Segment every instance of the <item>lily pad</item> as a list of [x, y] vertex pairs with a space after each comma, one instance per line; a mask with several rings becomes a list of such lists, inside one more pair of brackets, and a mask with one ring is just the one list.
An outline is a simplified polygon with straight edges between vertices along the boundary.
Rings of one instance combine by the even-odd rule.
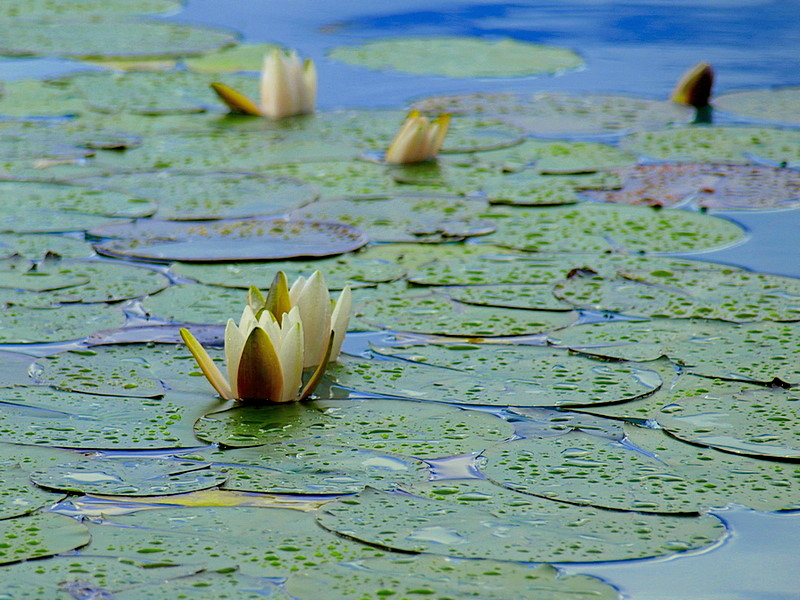
[[616, 589], [596, 578], [584, 575], [563, 576], [558, 569], [549, 565], [541, 565], [534, 567], [489, 560], [471, 561], [435, 556], [422, 555], [393, 559], [371, 559], [359, 563], [359, 569], [340, 565], [328, 564], [306, 572], [292, 574], [286, 584], [287, 590], [299, 600], [380, 600], [391, 594], [401, 594], [403, 598], [419, 595], [441, 598], [463, 599], [480, 597], [485, 600], [512, 600], [520, 598], [520, 594], [536, 594], [536, 598], [542, 600], [561, 600], [582, 595], [590, 595], [598, 600], [616, 600], [619, 596]]
[[297, 180], [284, 177], [269, 177], [253, 173], [239, 173], [233, 172], [209, 173], [153, 172], [151, 173], [118, 174], [84, 179], [80, 182], [123, 190], [137, 198], [145, 198], [157, 205], [152, 217], [164, 220], [194, 220], [240, 218], [283, 213], [313, 201], [318, 196], [314, 188]]
[[38, 260], [48, 255], [69, 258], [85, 258], [92, 254], [93, 250], [90, 245], [82, 240], [62, 236], [42, 234], [34, 235], [0, 234], [0, 253], [4, 253], [20, 255], [30, 260]]
[[498, 231], [483, 238], [486, 242], [529, 251], [568, 252], [606, 252], [612, 250], [655, 253], [696, 251], [724, 247], [740, 241], [745, 237], [742, 228], [731, 221], [707, 215], [675, 210], [657, 210], [653, 208], [584, 203], [576, 206], [530, 209], [492, 207], [484, 216], [498, 225]]
[[48, 0], [6, 0], [0, 9], [0, 19], [15, 18], [70, 16], [80, 13], [96, 15], [148, 14], [175, 11], [181, 7], [181, 0], [70, 0], [55, 2]]
[[678, 441], [659, 430], [626, 425], [626, 443], [578, 432], [551, 438], [527, 439], [495, 446], [485, 452], [479, 466], [489, 479], [517, 491], [578, 504], [632, 511], [666, 513], [694, 513], [731, 504], [741, 504], [757, 510], [788, 510], [800, 507], [797, 491], [800, 484], [800, 473], [794, 464], [769, 462], [698, 447]]
[[171, 600], [175, 598], [192, 598], [192, 600], [291, 600], [283, 590], [275, 585], [266, 582], [262, 579], [234, 572], [203, 572], [185, 577], [173, 578], [160, 583], [143, 585], [135, 588], [130, 588], [114, 594], [115, 600]]
[[[405, 494], [394, 494], [368, 489], [355, 496], [327, 504], [317, 516], [319, 523], [327, 529], [377, 545], [406, 552], [420, 552], [464, 558], [533, 562], [556, 560], [560, 562], [602, 561], [641, 552], [644, 546], [652, 554], [670, 553], [708, 545], [724, 534], [724, 527], [716, 518], [682, 519], [671, 517], [671, 524], [636, 515], [603, 514], [599, 511], [584, 516], [573, 507], [560, 509], [556, 503], [548, 507], [540, 500], [541, 511], [534, 516], [527, 514], [529, 507], [497, 514], [485, 509], [479, 500], [470, 504], [427, 499]], [[624, 531], [625, 544], [611, 542], [610, 538], [620, 537], [619, 529]], [[580, 520], [582, 526], [577, 531], [574, 519]], [[502, 535], [503, 543], [497, 544], [498, 535]], [[588, 533], [586, 529], [595, 529], [594, 535]], [[631, 527], [637, 532], [632, 537]]]
[[493, 226], [478, 218], [487, 206], [482, 200], [424, 196], [420, 197], [394, 197], [334, 200], [314, 203], [292, 212], [291, 217], [298, 219], [318, 219], [335, 221], [359, 228], [367, 234], [371, 241], [390, 242], [421, 241], [436, 242], [450, 238], [459, 239], [472, 235], [483, 235], [494, 230]]
[[116, 307], [97, 305], [76, 305], [61, 306], [57, 308], [30, 308], [22, 306], [7, 306], [3, 308], [2, 317], [0, 321], [0, 343], [12, 343], [19, 344], [53, 342], [82, 339], [100, 330], [121, 327], [125, 321], [124, 313]]
[[61, 89], [56, 88], [40, 80], [21, 79], [3, 83], [3, 89], [0, 95], [0, 114], [7, 116], [41, 117], [46, 116], [66, 116], [78, 114], [85, 112], [86, 108], [84, 101]]
[[[39, 509], [55, 504], [64, 498], [64, 494], [44, 490], [31, 484], [28, 470], [21, 468], [14, 463], [10, 464], [6, 463], [7, 458], [4, 451], [4, 463], [0, 469], [0, 481], [2, 485], [2, 491], [0, 491], [0, 520], [16, 517], [31, 513]], [[20, 452], [19, 447], [15, 451]]]
[[211, 451], [191, 454], [191, 458], [197, 458], [227, 469], [228, 479], [220, 489], [279, 494], [347, 494], [359, 492], [367, 485], [384, 489], [391, 489], [398, 485], [427, 480], [429, 474], [427, 465], [421, 461], [393, 454], [332, 445], [316, 442], [293, 442], [245, 448]]
[[714, 102], [715, 108], [757, 121], [767, 122], [795, 126], [800, 125], [800, 88], [794, 87], [781, 87], [765, 90], [748, 90], [723, 94], [715, 97]]
[[465, 78], [474, 77], [514, 77], [558, 72], [576, 68], [583, 64], [581, 57], [571, 50], [554, 46], [528, 43], [510, 39], [503, 39], [494, 41], [470, 37], [428, 37], [423, 38], [413, 37], [381, 39], [371, 41], [355, 46], [341, 46], [330, 51], [329, 56], [335, 60], [376, 70], [392, 69], [417, 74]]
[[160, 262], [211, 262], [241, 260], [267, 260], [308, 257], [324, 257], [352, 251], [366, 244], [368, 240], [359, 229], [345, 224], [316, 221], [258, 218], [244, 220], [229, 220], [209, 222], [178, 222], [147, 220], [118, 226], [95, 229], [89, 233], [95, 237], [120, 238], [97, 243], [94, 248], [100, 253], [110, 256]]
[[55, 555], [85, 546], [90, 538], [87, 526], [69, 517], [52, 513], [42, 513], [34, 515], [0, 520], [0, 536], [4, 541], [0, 551], [0, 565]]
[[517, 285], [513, 284], [501, 284], [499, 285], [480, 285], [440, 287], [432, 288], [438, 293], [444, 294], [456, 301], [461, 303], [504, 308], [520, 308], [532, 310], [569, 311], [573, 306], [555, 297], [550, 286], [546, 284]]
[[241, 312], [247, 301], [246, 293], [241, 290], [198, 284], [180, 284], [171, 286], [159, 293], [148, 297], [144, 299], [142, 306], [149, 316], [169, 322], [203, 324], [225, 324], [230, 317], [238, 322]]
[[381, 350], [383, 354], [403, 360], [371, 360], [341, 357], [339, 363], [329, 368], [328, 374], [338, 385], [362, 391], [427, 400], [457, 402], [463, 404], [517, 406], [575, 406], [621, 402], [650, 394], [661, 385], [657, 374], [649, 370], [625, 364], [602, 362], [540, 346], [480, 345], [472, 344], [434, 345], [430, 344]]
[[236, 43], [238, 36], [227, 30], [205, 26], [182, 24], [169, 21], [150, 19], [125, 19], [94, 16], [82, 18], [72, 16], [68, 19], [17, 19], [0, 21], [0, 53], [12, 56], [48, 55], [74, 58], [175, 57], [195, 55]]
[[291, 440], [302, 440], [312, 436], [319, 442], [381, 452], [397, 453], [420, 458], [440, 457], [480, 451], [489, 444], [508, 438], [513, 431], [511, 425], [492, 415], [439, 404], [383, 399], [363, 400], [319, 400], [309, 405], [299, 404], [258, 407], [239, 406], [229, 410], [208, 414], [195, 425], [195, 432], [201, 439], [224, 446], [241, 447]]
[[528, 140], [522, 144], [510, 148], [482, 154], [475, 158], [479, 163], [490, 165], [509, 171], [517, 170], [530, 164], [540, 174], [557, 175], [591, 173], [634, 164], [637, 160], [634, 155], [610, 145], [592, 142]]
[[139, 457], [134, 459], [128, 458], [94, 458], [76, 462], [60, 464], [37, 470], [30, 474], [31, 481], [46, 489], [77, 493], [123, 496], [152, 496], [183, 493], [210, 488], [220, 485], [227, 479], [227, 475], [221, 470], [210, 465], [169, 459], [149, 458], [145, 460]]
[[21, 385], [29, 385], [33, 382], [28, 374], [28, 371], [34, 361], [34, 357], [28, 355], [0, 350], [0, 388], [13, 387]]
[[264, 172], [295, 178], [314, 186], [319, 192], [321, 200], [333, 200], [349, 197], [387, 197], [407, 193], [407, 188], [393, 180], [391, 176], [393, 170], [385, 165], [374, 162], [362, 160], [344, 161], [329, 160], [320, 162], [306, 163], [289, 163], [270, 167]]
[[199, 73], [234, 73], [244, 71], [261, 72], [265, 55], [274, 49], [282, 49], [278, 45], [270, 43], [253, 44], [243, 43], [235, 46], [226, 48], [197, 57], [187, 58], [184, 62], [187, 68], [191, 71]]

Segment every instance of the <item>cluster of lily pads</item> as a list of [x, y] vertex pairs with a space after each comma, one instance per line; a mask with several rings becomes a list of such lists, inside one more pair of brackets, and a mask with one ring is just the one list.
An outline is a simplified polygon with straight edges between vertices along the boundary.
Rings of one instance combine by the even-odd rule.
[[[55, 55], [90, 61], [91, 69], [53, 79], [5, 81], [0, 98], [0, 305], [0, 476], [1, 582], [14, 598], [112, 596], [116, 598], [378, 598], [437, 593], [486, 599], [620, 597], [615, 587], [590, 576], [565, 575], [548, 564], [655, 558], [708, 547], [726, 536], [725, 525], [708, 510], [734, 503], [765, 511], [800, 509], [798, 416], [800, 288], [799, 280], [667, 255], [705, 251], [743, 242], [747, 234], [738, 224], [708, 211], [794, 206], [800, 202], [798, 89], [725, 94], [712, 102], [724, 126], [693, 125], [695, 110], [666, 101], [595, 94], [473, 95], [420, 99], [412, 108], [429, 115], [452, 114], [438, 160], [403, 166], [382, 159], [407, 112], [373, 110], [320, 112], [273, 120], [228, 114], [209, 85], [216, 82], [255, 97], [262, 56], [276, 46], [238, 44], [234, 33], [134, 15], [179, 10], [175, 0], [5, 1], [0, 9], [0, 54]], [[239, 404], [236, 393], [216, 395], [178, 335], [185, 326], [221, 361], [224, 321], [239, 314], [252, 285], [265, 288], [280, 270], [293, 280], [320, 269], [334, 291], [352, 288], [355, 306], [349, 341], [310, 401], [272, 405]], [[572, 50], [507, 41], [395, 39], [334, 49], [329, 57], [367, 68], [426, 69], [417, 51], [439, 57], [426, 73], [465, 77], [558, 72], [583, 63]], [[497, 72], [494, 56], [502, 56], [508, 72]]]

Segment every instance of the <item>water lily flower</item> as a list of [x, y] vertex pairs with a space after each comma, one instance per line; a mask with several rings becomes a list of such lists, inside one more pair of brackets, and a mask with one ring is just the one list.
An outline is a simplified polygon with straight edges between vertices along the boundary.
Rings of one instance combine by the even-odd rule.
[[450, 114], [442, 114], [431, 123], [426, 117], [420, 115], [419, 111], [414, 110], [409, 114], [397, 133], [385, 155], [385, 162], [389, 164], [411, 164], [434, 159], [440, 150], [449, 126]]
[[301, 62], [296, 52], [285, 53], [276, 48], [265, 55], [261, 76], [260, 89], [261, 97], [259, 105], [234, 89], [219, 83], [210, 84], [212, 88], [231, 111], [240, 114], [268, 117], [274, 119], [295, 115], [313, 113], [315, 108], [317, 89], [317, 73], [312, 59]]
[[705, 62], [700, 62], [684, 73], [676, 85], [670, 97], [673, 102], [690, 106], [700, 109], [708, 106], [710, 100], [713, 84], [714, 75], [712, 66]]

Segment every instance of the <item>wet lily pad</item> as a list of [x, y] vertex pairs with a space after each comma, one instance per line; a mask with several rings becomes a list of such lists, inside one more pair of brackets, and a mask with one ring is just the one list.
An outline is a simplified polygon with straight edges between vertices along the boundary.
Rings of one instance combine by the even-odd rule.
[[80, 58], [143, 57], [174, 57], [194, 55], [236, 43], [237, 35], [224, 29], [183, 24], [155, 19], [124, 19], [104, 17], [90, 17], [82, 18], [72, 16], [68, 19], [24, 19], [0, 20], [0, 53], [12, 56], [46, 55]]
[[313, 221], [259, 218], [244, 220], [229, 220], [209, 222], [179, 222], [147, 220], [118, 226], [95, 229], [90, 232], [94, 237], [119, 238], [98, 243], [94, 246], [98, 252], [109, 256], [154, 261], [210, 262], [240, 260], [262, 260], [330, 256], [354, 250], [366, 244], [367, 239], [359, 229], [345, 224]]
[[789, 125], [800, 125], [800, 88], [794, 87], [780, 87], [766, 90], [748, 90], [723, 94], [715, 97], [713, 103], [715, 108], [754, 120]]
[[3, 92], [0, 96], [0, 114], [8, 116], [65, 116], [79, 114], [87, 109], [82, 99], [72, 96], [67, 92], [47, 84], [40, 80], [22, 79], [3, 83]]
[[234, 572], [203, 572], [185, 577], [171, 579], [155, 584], [149, 584], [124, 590], [114, 594], [115, 600], [169, 600], [183, 597], [195, 600], [290, 600], [289, 596], [280, 588], [275, 585], [265, 582], [263, 578], [253, 577]]
[[295, 439], [300, 440], [312, 436], [318, 442], [376, 451], [395, 453], [421, 458], [441, 457], [480, 451], [491, 443], [505, 439], [513, 433], [511, 425], [492, 415], [439, 404], [383, 399], [363, 400], [320, 400], [313, 403], [256, 407], [241, 406], [222, 412], [208, 414], [195, 425], [196, 435], [204, 440], [225, 446], [242, 447]]
[[427, 400], [456, 402], [461, 404], [531, 406], [575, 406], [621, 402], [652, 393], [660, 384], [660, 378], [654, 372], [631, 365], [596, 361], [545, 347], [500, 345], [482, 346], [475, 344], [435, 345], [429, 344], [381, 350], [382, 355], [396, 357], [403, 360], [371, 360], [341, 357], [339, 363], [329, 368], [328, 375], [342, 386], [362, 391]]
[[71, 16], [82, 13], [97, 15], [147, 14], [174, 11], [181, 7], [181, 0], [70, 0], [55, 2], [47, 0], [7, 0], [0, 9], [0, 18], [39, 17]]
[[373, 40], [356, 46], [343, 46], [335, 48], [329, 53], [329, 57], [346, 63], [378, 70], [390, 69], [424, 75], [443, 75], [449, 77], [514, 77], [564, 71], [583, 65], [581, 57], [571, 50], [554, 46], [529, 43], [508, 39], [494, 41], [470, 37], [428, 37], [421, 38], [410, 37]]
[[4, 564], [56, 555], [84, 546], [89, 542], [89, 533], [86, 526], [69, 517], [52, 513], [43, 513], [34, 515], [0, 520], [0, 536], [4, 541], [0, 551], [0, 564]]
[[125, 317], [120, 308], [100, 305], [76, 305], [65, 305], [57, 308], [32, 308], [21, 306], [7, 306], [3, 308], [0, 324], [0, 343], [30, 343], [53, 342], [82, 339], [100, 330], [116, 328], [124, 325]]
[[800, 174], [790, 169], [759, 166], [729, 165], [702, 165], [690, 164], [643, 165], [616, 171], [623, 183], [620, 189], [608, 191], [586, 191], [588, 197], [608, 202], [657, 206], [668, 206], [689, 202], [704, 208], [731, 209], [755, 209], [793, 206], [800, 203]]
[[527, 165], [532, 165], [537, 172], [550, 175], [591, 173], [634, 164], [636, 160], [635, 156], [614, 146], [592, 142], [528, 140], [522, 144], [510, 148], [482, 154], [475, 158], [481, 164], [493, 165], [508, 171], [517, 170]]
[[233, 172], [215, 173], [153, 172], [149, 173], [119, 174], [83, 179], [82, 183], [92, 184], [114, 189], [120, 189], [137, 198], [145, 198], [155, 203], [154, 218], [165, 220], [195, 220], [237, 218], [283, 213], [313, 201], [318, 196], [314, 188], [297, 180], [284, 177], [269, 177], [253, 173], [239, 173]]
[[481, 200], [424, 196], [420, 197], [394, 197], [334, 200], [314, 203], [292, 212], [291, 217], [298, 219], [320, 219], [340, 222], [363, 230], [369, 237], [371, 241], [390, 242], [419, 241], [437, 242], [450, 238], [459, 239], [472, 235], [483, 235], [493, 231], [493, 226], [478, 218], [487, 205]]
[[235, 46], [226, 48], [197, 57], [189, 58], [184, 61], [187, 68], [191, 71], [199, 73], [234, 73], [244, 71], [261, 72], [265, 55], [275, 48], [281, 49], [278, 45], [270, 43], [253, 44], [243, 43]]
[[190, 323], [226, 324], [228, 318], [233, 318], [237, 323], [247, 299], [246, 293], [241, 290], [198, 284], [179, 284], [171, 286], [159, 293], [148, 297], [144, 299], [142, 306], [149, 316], [169, 322]]
[[494, 446], [484, 453], [480, 468], [491, 480], [518, 491], [577, 504], [645, 512], [674, 513], [692, 513], [739, 503], [758, 510], [778, 510], [795, 509], [799, 506], [797, 490], [800, 485], [800, 473], [794, 464], [770, 462], [693, 446], [676, 440], [662, 431], [625, 425], [627, 444], [579, 432], [551, 438], [529, 439]]
[[29, 260], [37, 260], [49, 255], [53, 255], [68, 258], [85, 258], [93, 253], [91, 246], [82, 240], [62, 236], [42, 234], [17, 235], [13, 234], [0, 234], [0, 254], [7, 253], [11, 255], [20, 255]]
[[631, 252], [684, 252], [728, 246], [743, 239], [745, 233], [737, 224], [717, 217], [677, 210], [657, 210], [647, 207], [639, 207], [584, 203], [576, 206], [530, 209], [493, 207], [484, 216], [497, 224], [498, 230], [482, 239], [486, 242], [531, 251], [566, 252], [603, 252], [622, 249]]
[[511, 94], [487, 94], [480, 93], [427, 98], [414, 104], [418, 109], [438, 112], [471, 113], [484, 114], [501, 118], [522, 128], [529, 134], [537, 136], [558, 136], [586, 134], [619, 133], [661, 128], [672, 123], [688, 123], [694, 118], [694, 110], [668, 102], [632, 97], [597, 94], [575, 95], [559, 93], [541, 93], [531, 96], [523, 96]]
[[398, 195], [408, 192], [406, 188], [392, 179], [391, 174], [393, 170], [385, 165], [365, 160], [343, 161], [330, 160], [310, 163], [289, 163], [270, 167], [265, 173], [292, 177], [313, 185], [319, 192], [321, 200], [333, 200], [349, 197], [374, 197]]
[[219, 469], [207, 464], [167, 459], [149, 458], [145, 460], [138, 457], [134, 459], [128, 458], [94, 458], [76, 462], [54, 465], [31, 472], [30, 477], [35, 484], [47, 489], [67, 492], [122, 496], [151, 496], [183, 493], [215, 487], [221, 484], [227, 479], [227, 475]]
[[[0, 520], [16, 517], [31, 513], [38, 509], [53, 505], [64, 498], [64, 494], [44, 490], [31, 484], [28, 470], [21, 468], [14, 463], [8, 464], [4, 459], [4, 463], [0, 470], [0, 482], [2, 482], [2, 491], [0, 491]], [[16, 452], [21, 452], [17, 447]], [[3, 458], [6, 459], [5, 452]]]
[[372, 559], [360, 562], [359, 569], [333, 564], [321, 566], [307, 572], [292, 574], [286, 583], [287, 591], [300, 600], [379, 600], [387, 596], [400, 593], [403, 597], [424, 596], [448, 598], [462, 598], [479, 597], [485, 600], [511, 600], [519, 598], [521, 594], [535, 594], [539, 600], [561, 600], [586, 594], [598, 600], [616, 600], [619, 596], [617, 590], [598, 579], [583, 575], [564, 576], [554, 567], [545, 564], [533, 567], [489, 560], [467, 561], [435, 556], [422, 556], [390, 559]]
[[29, 385], [33, 382], [28, 374], [28, 369], [34, 361], [34, 357], [28, 355], [0, 350], [0, 387], [14, 387], [20, 385]]
[[[573, 507], [560, 509], [557, 503], [548, 508], [543, 500], [538, 502], [542, 510], [532, 517], [525, 506], [518, 512], [504, 511], [504, 515], [491, 512], [482, 506], [480, 491], [474, 494], [479, 500], [468, 504], [422, 498], [406, 494], [394, 494], [368, 489], [355, 496], [325, 505], [317, 518], [323, 527], [374, 544], [407, 552], [422, 552], [457, 557], [532, 562], [555, 560], [561, 562], [607, 560], [614, 556], [640, 552], [662, 554], [708, 545], [724, 533], [724, 527], [716, 518], [688, 519], [671, 518], [671, 523], [636, 515], [622, 515], [597, 512], [584, 516]], [[604, 542], [610, 537], [618, 537], [614, 530], [625, 529], [625, 544]], [[574, 519], [579, 519], [582, 525], [579, 531], [575, 529]], [[545, 528], [541, 520], [556, 520]], [[631, 529], [636, 530], [635, 541], [631, 540]], [[498, 535], [502, 535], [503, 543], [497, 544]], [[597, 532], [593, 535], [585, 532], [590, 528]]]
[[571, 305], [555, 297], [550, 286], [546, 284], [519, 285], [509, 284], [501, 284], [499, 285], [480, 285], [440, 287], [432, 288], [438, 293], [444, 294], [461, 303], [504, 308], [521, 308], [531, 310], [571, 311]]
[[391, 489], [398, 485], [427, 480], [429, 474], [427, 465], [421, 461], [397, 455], [331, 445], [319, 442], [295, 442], [281, 444], [195, 453], [191, 457], [210, 462], [227, 469], [228, 479], [220, 489], [285, 494], [343, 494], [356, 493], [368, 485], [385, 489]]

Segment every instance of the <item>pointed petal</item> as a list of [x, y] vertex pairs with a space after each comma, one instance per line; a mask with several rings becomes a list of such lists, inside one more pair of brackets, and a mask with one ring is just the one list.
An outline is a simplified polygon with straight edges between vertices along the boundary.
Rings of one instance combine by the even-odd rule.
[[291, 304], [296, 306], [297, 300], [305, 287], [306, 283], [306, 278], [303, 276], [299, 276], [292, 285], [289, 292]]
[[671, 101], [681, 104], [692, 106], [696, 108], [700, 108], [708, 106], [712, 91], [714, 74], [711, 65], [705, 62], [700, 62], [687, 71], [683, 75], [677, 83], [670, 97]]
[[281, 396], [283, 385], [283, 377], [279, 358], [272, 340], [264, 329], [256, 327], [250, 333], [245, 341], [241, 355], [237, 377], [238, 397], [244, 400], [261, 400], [278, 401]]
[[323, 357], [312, 376], [308, 381], [300, 394], [298, 399], [302, 401], [310, 396], [319, 384], [323, 376], [331, 355], [331, 351], [334, 337], [334, 333], [331, 331]]
[[384, 161], [389, 164], [405, 164], [413, 138], [420, 127], [419, 115], [418, 111], [412, 111], [401, 126], [385, 154]]
[[296, 93], [291, 83], [287, 60], [281, 51], [274, 49], [265, 56], [261, 80], [261, 114], [277, 119], [294, 114], [294, 108], [296, 104]]
[[258, 326], [258, 319], [250, 306], [246, 305], [241, 316], [238, 327], [244, 338], [246, 338], [254, 327]]
[[223, 101], [232, 113], [255, 116], [261, 116], [261, 111], [257, 105], [248, 98], [239, 92], [221, 83], [212, 83], [210, 86], [215, 92], [219, 98]]
[[285, 402], [297, 400], [302, 382], [303, 364], [303, 336], [302, 325], [300, 321], [295, 321], [284, 333], [278, 354], [284, 381], [281, 397], [276, 401]]
[[334, 334], [329, 360], [334, 362], [338, 358], [344, 338], [346, 334], [352, 310], [352, 296], [349, 284], [342, 291], [333, 310], [331, 318], [331, 327]]
[[228, 380], [230, 383], [231, 393], [234, 398], [238, 397], [237, 381], [239, 364], [243, 347], [245, 341], [245, 337], [232, 319], [229, 319], [226, 326], [224, 339], [224, 343]]
[[330, 330], [331, 307], [330, 302], [330, 296], [321, 271], [315, 271], [307, 281], [295, 304], [299, 310], [304, 332], [304, 368], [316, 367], [322, 359]]
[[278, 271], [273, 280], [265, 301], [265, 308], [272, 313], [280, 325], [284, 313], [288, 313], [291, 308], [291, 303], [287, 278], [283, 271]]
[[180, 334], [184, 342], [196, 361], [204, 375], [223, 399], [231, 399], [235, 398], [231, 391], [230, 387], [219, 369], [202, 346], [190, 332], [184, 328], [180, 328]]
[[429, 158], [433, 159], [438, 155], [443, 143], [445, 137], [449, 128], [451, 116], [448, 112], [439, 116], [435, 121], [432, 128], [432, 140], [429, 149]]
[[302, 78], [304, 84], [300, 102], [300, 107], [303, 114], [313, 113], [315, 109], [317, 92], [317, 74], [314, 62], [310, 59], [306, 59], [304, 62]]
[[266, 300], [260, 290], [254, 286], [252, 284], [248, 290], [247, 299], [247, 304], [256, 316], [258, 316], [259, 312], [265, 308]]

